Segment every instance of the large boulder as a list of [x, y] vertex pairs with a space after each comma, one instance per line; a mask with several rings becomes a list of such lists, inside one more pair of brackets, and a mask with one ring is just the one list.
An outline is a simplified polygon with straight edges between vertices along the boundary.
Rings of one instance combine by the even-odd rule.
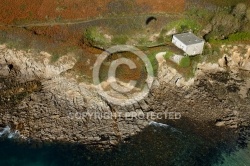
[[240, 3], [236, 5], [232, 12], [233, 15], [238, 18], [243, 19], [241, 18], [245, 17], [247, 9], [247, 7], [244, 3]]
[[217, 15], [212, 19], [211, 23], [213, 27], [213, 31], [211, 32], [210, 36], [216, 39], [224, 39], [230, 35], [231, 34], [235, 33], [239, 30], [241, 26], [241, 22], [238, 18], [233, 16], [233, 15], [221, 13]]

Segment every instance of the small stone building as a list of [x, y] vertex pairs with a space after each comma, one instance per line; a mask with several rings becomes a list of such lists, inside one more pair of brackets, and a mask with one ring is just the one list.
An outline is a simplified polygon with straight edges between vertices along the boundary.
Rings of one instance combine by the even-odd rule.
[[180, 34], [177, 34], [173, 35], [172, 43], [176, 45], [177, 47], [181, 49], [190, 56], [196, 55], [198, 54], [202, 54], [204, 46], [205, 41], [202, 39], [198, 37], [192, 33], [184, 33]]

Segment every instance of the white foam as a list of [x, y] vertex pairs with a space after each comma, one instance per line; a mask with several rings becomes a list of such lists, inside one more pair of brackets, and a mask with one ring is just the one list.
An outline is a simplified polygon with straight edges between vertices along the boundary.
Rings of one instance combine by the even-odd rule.
[[20, 136], [20, 134], [18, 130], [13, 131], [15, 132], [11, 131], [11, 128], [8, 126], [6, 126], [6, 127], [1, 130], [3, 131], [0, 131], [0, 137], [6, 137], [10, 139], [15, 138]]
[[10, 133], [10, 128], [11, 127], [7, 126], [0, 132], [0, 137], [9, 133]]
[[157, 127], [168, 128], [173, 132], [175, 132], [182, 133], [179, 131], [175, 128], [171, 126], [166, 124], [160, 123], [153, 121], [152, 120], [149, 124], [149, 125]]
[[150, 125], [158, 127], [169, 128], [170, 126], [166, 124], [160, 123], [153, 121], [152, 121], [148, 124]]

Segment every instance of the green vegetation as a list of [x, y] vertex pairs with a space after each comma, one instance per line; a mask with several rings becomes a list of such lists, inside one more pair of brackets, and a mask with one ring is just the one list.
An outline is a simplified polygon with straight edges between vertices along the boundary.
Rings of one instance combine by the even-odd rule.
[[214, 15], [214, 13], [209, 10], [203, 8], [197, 7], [194, 7], [190, 8], [187, 12], [186, 10], [187, 19], [195, 20], [199, 21], [200, 26], [202, 24], [207, 24], [210, 20], [211, 22], [211, 20]]
[[29, 50], [30, 49], [29, 45], [30, 47], [30, 43], [27, 41], [26, 41], [19, 39], [14, 40], [6, 39], [8, 40], [3, 40], [5, 41], [1, 44], [6, 44], [7, 47], [13, 49], [21, 49], [25, 51]]
[[138, 39], [138, 44], [141, 45], [147, 45], [148, 41], [148, 38], [146, 37], [142, 37]]
[[187, 32], [191, 30], [192, 31], [195, 33], [199, 32], [201, 30], [202, 26], [199, 22], [194, 19], [186, 18], [184, 18], [179, 20], [171, 22], [164, 27], [161, 32], [159, 37], [158, 42], [170, 42], [172, 38], [172, 36], [171, 35], [167, 36], [166, 37], [166, 33], [172, 30], [174, 30], [178, 33]]
[[74, 46], [69, 46], [64, 48], [63, 49], [51, 51], [48, 52], [50, 52], [52, 56], [50, 58], [50, 62], [53, 63], [54, 63], [59, 60], [60, 57], [66, 55], [68, 53], [73, 53], [77, 56], [76, 57], [80, 55], [77, 55], [77, 53], [79, 49], [78, 47]]
[[212, 19], [211, 23], [213, 26], [213, 28], [211, 32], [207, 35], [206, 39], [210, 40], [213, 39], [225, 39], [231, 34], [239, 31], [241, 26], [241, 21], [237, 18], [230, 14], [223, 13], [219, 12], [221, 13], [217, 13], [217, 15]]
[[169, 52], [168, 50], [164, 56], [165, 59], [168, 59], [174, 55], [174, 53], [170, 51]]
[[104, 37], [104, 33], [103, 35], [100, 30], [96, 27], [93, 27], [86, 29], [84, 35], [84, 42], [87, 43], [92, 46], [102, 46], [108, 43], [107, 39]]
[[243, 3], [238, 3], [237, 5], [235, 4], [229, 8], [228, 7], [218, 10], [214, 13], [214, 16], [210, 22], [211, 29], [209, 31], [206, 35], [205, 38], [210, 42], [216, 43], [219, 44], [222, 42], [231, 42], [244, 41], [249, 40], [249, 29], [250, 25], [247, 21], [248, 16], [248, 12], [247, 5]]
[[227, 40], [231, 42], [240, 41], [250, 41], [250, 32], [240, 32], [233, 34], [229, 35], [228, 39]]
[[155, 56], [157, 52], [155, 51], [153, 52], [148, 55], [148, 59], [149, 59], [153, 68], [154, 74], [155, 76], [157, 74], [158, 70], [158, 62]]
[[186, 56], [182, 58], [179, 64], [180, 66], [185, 68], [190, 66], [191, 62], [189, 56]]
[[180, 20], [179, 20], [172, 22], [166, 26], [167, 31], [168, 30], [172, 30], [170, 29], [176, 28], [176, 31], [180, 33], [182, 32], [186, 32], [190, 30], [193, 30], [191, 31], [196, 32], [200, 30], [201, 26], [196, 20], [182, 19]]
[[193, 57], [184, 57], [184, 58], [180, 64], [175, 63], [169, 59], [166, 59], [167, 65], [171, 66], [171, 67], [176, 69], [180, 74], [182, 74], [185, 79], [188, 79], [194, 77], [194, 74], [196, 70], [197, 66], [198, 63], [201, 62], [201, 56], [197, 56]]
[[227, 39], [222, 40], [216, 39], [218, 40], [214, 39], [210, 39], [209, 42], [214, 45], [228, 44], [236, 42], [245, 41], [250, 41], [250, 32], [236, 32], [238, 33], [230, 34]]
[[54, 54], [52, 54], [50, 61], [51, 63], [55, 63], [60, 57], [60, 55], [56, 53]]
[[128, 36], [124, 35], [117, 35], [113, 37], [112, 40], [112, 44], [126, 44], [126, 43], [128, 40], [129, 39]]
[[[190, 56], [186, 56], [182, 58], [179, 64], [179, 66], [185, 68], [190, 66], [191, 62], [190, 58], [188, 57]], [[164, 56], [165, 59], [167, 60], [171, 59], [169, 58], [171, 57], [175, 54], [173, 52], [169, 51], [168, 50]]]

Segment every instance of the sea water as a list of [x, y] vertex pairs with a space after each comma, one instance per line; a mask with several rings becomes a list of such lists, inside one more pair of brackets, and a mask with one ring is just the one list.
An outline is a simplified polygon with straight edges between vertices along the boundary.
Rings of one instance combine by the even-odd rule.
[[241, 149], [234, 149], [225, 143], [221, 142], [211, 142], [198, 135], [189, 131], [186, 131], [181, 128], [177, 128], [169, 124], [163, 123], [151, 122], [145, 130], [139, 134], [125, 140], [126, 142], [121, 143], [111, 151], [100, 152], [82, 145], [74, 144], [76, 145], [62, 143], [41, 145], [35, 142], [19, 143], [15, 137], [8, 137], [11, 133], [15, 135], [9, 127], [5, 127], [0, 133], [1, 138], [0, 139], [0, 166], [91, 166], [100, 165], [126, 166], [128, 165], [139, 166], [143, 165], [158, 166], [162, 165], [167, 166], [196, 166], [207, 166], [220, 166], [239, 166], [250, 165], [250, 152], [249, 148]]
[[214, 164], [214, 166], [250, 166], [250, 147], [247, 147], [243, 149], [239, 149], [235, 152], [229, 155], [230, 154], [224, 154], [222, 155], [223, 161], [223, 162], [218, 164]]

